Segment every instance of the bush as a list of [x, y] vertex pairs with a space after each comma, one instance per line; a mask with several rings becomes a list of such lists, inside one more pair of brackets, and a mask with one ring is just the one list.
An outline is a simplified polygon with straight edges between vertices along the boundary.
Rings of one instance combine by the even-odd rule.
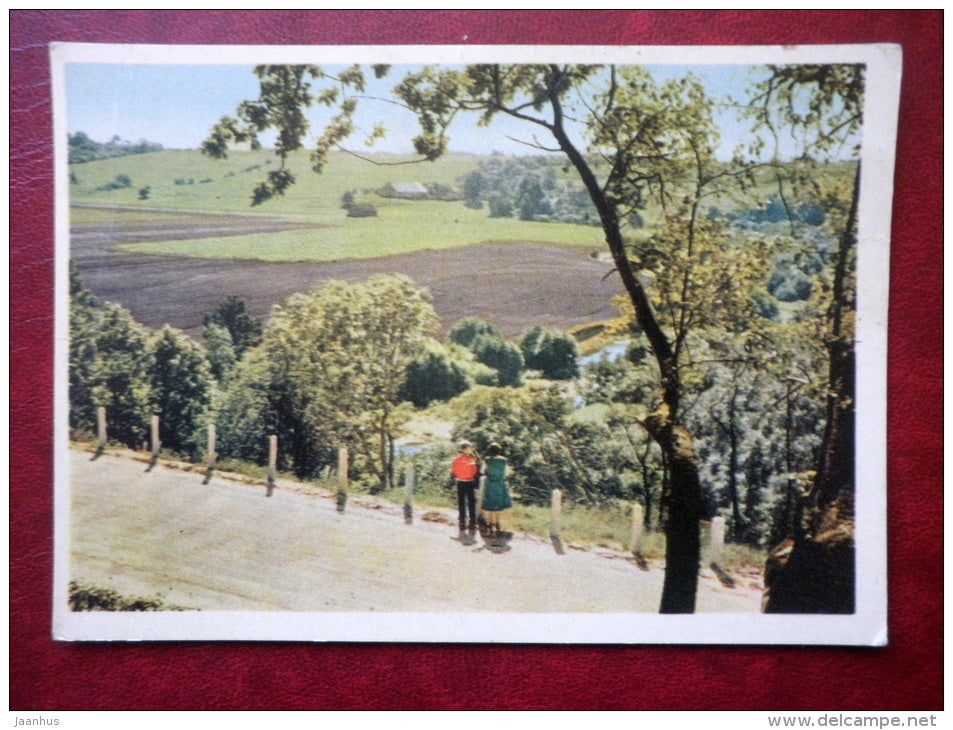
[[243, 353], [261, 342], [264, 329], [262, 321], [254, 317], [248, 312], [245, 301], [241, 297], [230, 295], [220, 302], [215, 310], [204, 317], [203, 324], [206, 327], [213, 324], [223, 327], [228, 331], [234, 351], [234, 358], [239, 359]]
[[399, 392], [399, 400], [410, 401], [416, 408], [424, 408], [433, 401], [446, 401], [467, 390], [472, 385], [464, 369], [453, 360], [447, 349], [437, 343], [433, 343], [416, 359], [408, 366], [406, 378]]
[[348, 209], [347, 217], [353, 217], [357, 218], [368, 217], [377, 217], [377, 212], [376, 207], [371, 204], [365, 203], [353, 203], [348, 206]]
[[493, 195], [488, 201], [490, 209], [489, 218], [508, 218], [513, 216], [514, 212], [514, 206], [511, 200], [501, 195]]
[[522, 372], [524, 368], [523, 356], [517, 347], [504, 339], [490, 335], [481, 335], [476, 340], [471, 348], [478, 362], [485, 364], [498, 372], [499, 385], [517, 387], [522, 384]]
[[475, 317], [467, 317], [454, 325], [448, 336], [449, 341], [471, 350], [478, 336], [487, 335], [503, 339], [502, 331], [495, 325], [485, 320]]
[[119, 174], [113, 180], [95, 189], [98, 191], [106, 191], [124, 189], [132, 187], [132, 182], [129, 176], [125, 174]]
[[533, 328], [525, 335], [521, 345], [521, 351], [527, 368], [540, 371], [544, 377], [555, 380], [572, 380], [579, 376], [578, 355], [578, 347], [575, 339], [567, 334], [551, 331], [538, 326]]
[[813, 288], [811, 280], [803, 273], [797, 270], [791, 271], [783, 272], [776, 272], [771, 278], [768, 285], [768, 289], [777, 300], [784, 302], [804, 301], [810, 298]]

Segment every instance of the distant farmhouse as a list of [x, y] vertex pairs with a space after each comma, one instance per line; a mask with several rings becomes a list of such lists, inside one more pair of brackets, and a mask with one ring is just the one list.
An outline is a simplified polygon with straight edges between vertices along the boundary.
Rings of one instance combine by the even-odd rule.
[[429, 200], [452, 201], [463, 200], [460, 192], [451, 186], [440, 183], [400, 182], [393, 182], [385, 185], [376, 192], [379, 196], [387, 198], [397, 198], [411, 200]]
[[381, 197], [417, 200], [427, 199], [429, 196], [429, 192], [427, 188], [423, 183], [417, 182], [389, 182], [380, 189], [378, 193]]

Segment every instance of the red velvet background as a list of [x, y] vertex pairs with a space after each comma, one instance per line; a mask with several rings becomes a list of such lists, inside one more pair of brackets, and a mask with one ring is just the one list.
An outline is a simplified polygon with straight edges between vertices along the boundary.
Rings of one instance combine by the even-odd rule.
[[[934, 710], [943, 708], [942, 395], [942, 11], [514, 10], [378, 11], [104, 11], [23, 10], [10, 12], [11, 170], [11, 271], [10, 708], [17, 710], [560, 709], [685, 710]], [[616, 45], [898, 43], [904, 53], [891, 264], [888, 419], [890, 647], [880, 649], [787, 647], [369, 645], [236, 643], [68, 644], [51, 641], [52, 500], [53, 180], [48, 44], [57, 41], [125, 43], [210, 44], [605, 44]]]

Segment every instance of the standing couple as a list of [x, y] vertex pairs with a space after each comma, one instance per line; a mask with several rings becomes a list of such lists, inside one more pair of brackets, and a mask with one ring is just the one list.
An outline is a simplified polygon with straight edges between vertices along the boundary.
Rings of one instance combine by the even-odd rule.
[[[492, 442], [488, 448], [482, 474], [486, 477], [479, 512], [485, 517], [487, 528], [487, 536], [493, 538], [505, 536], [500, 527], [500, 518], [503, 510], [510, 508], [513, 504], [506, 482], [507, 461], [502, 455], [502, 450], [499, 444]], [[461, 535], [466, 529], [471, 536], [475, 534], [477, 527], [478, 514], [476, 501], [481, 473], [481, 463], [469, 441], [464, 441], [459, 444], [459, 454], [452, 464], [451, 471], [457, 487], [459, 524]]]

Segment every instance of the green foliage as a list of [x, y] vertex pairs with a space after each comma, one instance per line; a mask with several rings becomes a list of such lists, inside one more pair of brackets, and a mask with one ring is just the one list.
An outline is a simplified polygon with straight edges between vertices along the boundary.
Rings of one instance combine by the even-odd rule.
[[[255, 144], [264, 131], [276, 131], [278, 165], [253, 192], [255, 204], [269, 200], [274, 212], [298, 212], [339, 227], [322, 231], [320, 255], [311, 231], [270, 238], [286, 257], [368, 255], [486, 240], [554, 240], [570, 227], [532, 221], [542, 218], [598, 223], [613, 255], [620, 273], [635, 275], [623, 305], [637, 340], [626, 359], [594, 363], [574, 385], [587, 408], [558, 389], [472, 387], [446, 406], [458, 413], [454, 436], [470, 438], [483, 450], [491, 440], [504, 442], [515, 492], [521, 501], [545, 505], [553, 488], [563, 489], [572, 501], [640, 500], [648, 522], [655, 520], [672, 445], [650, 440], [642, 426], [661, 396], [669, 416], [693, 434], [698, 475], [719, 508], [732, 510], [730, 526], [735, 538], [761, 544], [773, 518], [785, 522], [786, 473], [806, 473], [818, 443], [825, 389], [822, 344], [831, 339], [819, 323], [830, 294], [830, 261], [805, 229], [833, 241], [849, 220], [850, 187], [834, 174], [829, 181], [805, 161], [773, 165], [767, 175], [714, 159], [719, 136], [712, 103], [692, 76], [659, 85], [640, 67], [482, 65], [411, 72], [396, 86], [396, 97], [419, 116], [421, 131], [414, 144], [420, 156], [434, 161], [446, 152], [451, 121], [458, 111], [476, 111], [486, 124], [503, 113], [553, 138], [578, 176], [574, 188], [548, 159], [493, 159], [476, 169], [472, 159], [441, 182], [461, 180], [465, 206], [395, 200], [381, 201], [379, 219], [342, 224], [341, 199], [347, 190], [376, 189], [405, 175], [384, 164], [362, 173], [329, 151], [349, 135], [364, 76], [356, 67], [333, 80], [314, 66], [257, 68], [262, 93], [213, 130], [204, 150], [212, 158], [235, 157], [233, 167], [208, 185], [230, 210], [247, 203], [248, 179], [241, 179], [265, 153], [233, 153], [234, 142]], [[394, 485], [393, 445], [409, 412], [394, 403], [407, 397], [419, 405], [429, 402], [425, 383], [452, 391], [465, 379], [518, 386], [524, 364], [554, 377], [575, 377], [552, 363], [568, 353], [547, 352], [542, 330], [524, 338], [522, 353], [490, 323], [469, 320], [454, 328], [449, 341], [470, 350], [472, 361], [453, 352], [420, 354], [433, 329], [425, 306], [411, 306], [408, 287], [378, 284], [351, 288], [342, 284], [291, 299], [276, 315], [265, 341], [236, 365], [217, 404], [223, 449], [262, 458], [266, 434], [280, 434], [282, 459], [303, 475], [332, 464], [338, 444], [352, 447], [354, 472], [371, 476], [381, 488]], [[833, 139], [859, 130], [864, 73], [860, 67], [779, 67], [749, 107], [757, 124], [812, 143], [814, 154], [834, 153]], [[344, 172], [308, 182], [298, 150], [310, 131], [303, 111], [317, 102], [337, 110], [313, 152], [313, 169], [324, 170], [331, 159]], [[203, 255], [239, 255], [250, 247], [248, 239], [203, 243]], [[559, 120], [585, 119], [589, 149], [576, 150]], [[814, 384], [793, 396], [783, 385], [793, 371]], [[221, 339], [218, 373], [230, 369], [223, 335], [209, 330], [205, 344]], [[210, 180], [208, 173], [190, 162], [173, 174]], [[90, 187], [116, 171], [90, 162]], [[428, 467], [439, 483], [442, 458], [435, 449]], [[168, 202], [172, 193], [156, 188], [149, 205]], [[200, 208], [213, 198], [183, 198], [184, 205]], [[673, 512], [685, 508], [677, 494], [666, 507]], [[413, 220], [407, 242], [396, 231]], [[491, 219], [478, 211], [487, 202]], [[86, 186], [75, 195], [93, 197]]]
[[494, 155], [481, 161], [479, 168], [463, 178], [464, 199], [467, 207], [480, 210], [487, 202], [491, 218], [507, 218], [515, 216], [524, 221], [555, 221], [590, 224], [598, 224], [598, 216], [589, 196], [577, 186], [565, 181], [557, 181], [557, 170], [561, 162], [549, 156], [531, 156], [509, 157]]
[[523, 178], [520, 183], [516, 202], [521, 220], [536, 220], [542, 217], [548, 218], [553, 212], [552, 204], [548, 200], [538, 177], [534, 174]]
[[514, 213], [515, 207], [511, 199], [498, 192], [493, 192], [488, 196], [487, 200], [490, 212], [489, 214], [490, 218], [510, 218]]
[[483, 205], [483, 193], [487, 186], [485, 178], [481, 171], [477, 170], [466, 175], [463, 181], [463, 194], [466, 207], [477, 210], [482, 209]]
[[479, 336], [486, 336], [503, 339], [502, 331], [493, 323], [477, 317], [467, 317], [453, 325], [448, 335], [448, 340], [470, 350]]
[[70, 290], [69, 401], [70, 405], [69, 421], [71, 429], [92, 433], [96, 430], [98, 407], [106, 407], [108, 433], [111, 439], [131, 447], [139, 447], [147, 438], [150, 417], [152, 392], [149, 374], [151, 362], [147, 331], [136, 323], [128, 312], [108, 302], [99, 302], [87, 289], [75, 269], [71, 267]]
[[[407, 179], [406, 166], [394, 164], [407, 158], [375, 152], [373, 164], [339, 153], [331, 154], [322, 176], [308, 174], [307, 153], [303, 150], [289, 156], [287, 166], [296, 174], [297, 184], [280, 197], [253, 209], [264, 215], [288, 215], [313, 224], [315, 229], [300, 228], [275, 232], [192, 240], [137, 242], [128, 248], [137, 252], [205, 258], [250, 258], [284, 261], [320, 261], [387, 255], [429, 249], [439, 250], [477, 244], [484, 241], [543, 241], [590, 248], [599, 245], [598, 229], [558, 223], [522, 222], [515, 218], [488, 219], [485, 211], [468, 210], [464, 205], [432, 200], [415, 201], [368, 199], [378, 210], [377, 218], [347, 219], [341, 207], [344, 192], [378, 188], [385, 182]], [[144, 220], [151, 209], [172, 208], [185, 211], [249, 213], [248, 200], [256, 171], [249, 168], [264, 168], [265, 152], [230, 152], [227, 161], [214, 161], [193, 151], [167, 150], [157, 153], [84, 164], [81, 183], [70, 186], [71, 202], [100, 204], [113, 201], [140, 208]], [[452, 186], [456, 178], [477, 165], [478, 156], [455, 153], [428, 166], [428, 174], [435, 182]], [[121, 190], [95, 191], [120, 173], [128, 174], [132, 180], [150, 180], [150, 199], [143, 201]], [[72, 208], [71, 221], [90, 222], [106, 218], [103, 213], [92, 208]], [[215, 182], [199, 186], [197, 181], [213, 177]], [[141, 214], [123, 212], [123, 217], [133, 218]]]
[[162, 150], [161, 144], [147, 142], [143, 140], [135, 144], [123, 141], [116, 135], [108, 143], [98, 143], [89, 138], [85, 132], [78, 132], [68, 135], [68, 163], [72, 165], [90, 162], [96, 160], [148, 153]]
[[736, 224], [758, 224], [788, 222], [802, 224], [815, 227], [823, 225], [827, 219], [827, 214], [822, 204], [815, 200], [801, 201], [790, 205], [775, 195], [757, 208], [744, 208], [723, 214], [713, 210], [708, 217], [715, 218], [723, 217]]
[[376, 217], [378, 214], [376, 207], [374, 205], [367, 203], [353, 203], [348, 206], [347, 216], [353, 218], [361, 218]]
[[494, 384], [505, 386], [517, 386], [521, 384], [524, 365], [523, 357], [518, 347], [507, 341], [502, 332], [495, 324], [477, 317], [467, 317], [455, 324], [448, 335], [448, 341], [468, 349], [477, 362], [495, 371], [496, 375]]
[[335, 463], [334, 445], [316, 440], [316, 433], [309, 433], [309, 426], [301, 410], [301, 399], [295, 399], [269, 364], [260, 348], [255, 348], [236, 364], [215, 401], [214, 410], [217, 429], [217, 450], [230, 458], [248, 461], [261, 465], [268, 464], [268, 435], [278, 436], [279, 452], [279, 469], [292, 470], [301, 477], [313, 477], [320, 468]]
[[768, 284], [768, 289], [777, 300], [783, 302], [791, 302], [804, 301], [810, 298], [813, 290], [813, 285], [811, 279], [801, 271], [791, 269], [784, 271], [776, 271], [771, 277]]
[[471, 349], [477, 361], [497, 371], [498, 384], [502, 386], [515, 387], [521, 385], [524, 366], [523, 357], [518, 347], [512, 343], [494, 335], [484, 334], [478, 336], [473, 343]]
[[106, 408], [108, 437], [131, 448], [138, 448], [147, 440], [151, 415], [160, 415], [160, 440], [165, 447], [192, 454], [196, 448], [196, 434], [211, 402], [212, 379], [204, 353], [186, 336], [167, 327], [152, 333], [137, 324], [126, 311], [107, 302], [99, 302], [89, 291], [71, 264], [70, 283], [69, 421], [71, 429], [89, 433], [96, 432], [98, 407]]
[[531, 329], [524, 337], [520, 346], [527, 369], [541, 371], [544, 377], [555, 380], [574, 380], [579, 374], [578, 358], [579, 352], [577, 342], [572, 336], [538, 326]]
[[[132, 182], [130, 177], [125, 172], [117, 175], [114, 179], [97, 188], [97, 191], [123, 190], [132, 187]], [[140, 200], [146, 199], [140, 195]]]
[[[328, 283], [307, 294], [292, 295], [273, 316], [261, 346], [247, 365], [243, 361], [230, 381], [224, 398], [232, 423], [247, 424], [243, 411], [259, 413], [256, 420], [280, 431], [279, 436], [287, 444], [291, 467], [300, 475], [312, 474], [327, 464], [328, 455], [343, 445], [350, 448], [354, 472], [366, 475], [383, 489], [394, 484], [393, 444], [400, 427], [411, 413], [396, 405], [409, 365], [438, 325], [428, 294], [415, 286], [407, 277], [378, 275], [358, 284]], [[230, 437], [244, 443], [244, 435]]]
[[632, 354], [645, 349], [638, 345], [629, 345], [628, 356], [623, 358], [602, 358], [585, 366], [581, 383], [580, 394], [586, 404], [600, 404], [619, 403], [651, 405], [656, 396], [657, 374], [649, 367], [639, 367], [644, 357], [633, 363]]
[[773, 261], [771, 275], [767, 284], [767, 290], [778, 300], [782, 302], [807, 301], [815, 290], [815, 282], [823, 282], [824, 277], [830, 263], [830, 249], [832, 244], [830, 240], [817, 240], [818, 236], [800, 240], [798, 247], [776, 256]]
[[225, 326], [209, 320], [203, 327], [203, 337], [206, 349], [206, 354], [213, 377], [220, 382], [225, 380], [238, 362], [231, 333]]
[[[337, 109], [337, 113], [324, 128], [311, 155], [312, 168], [318, 173], [322, 170], [331, 151], [354, 131], [353, 115], [357, 108], [355, 99], [347, 94], [363, 92], [365, 84], [363, 72], [355, 65], [333, 78], [316, 65], [259, 65], [253, 70], [260, 82], [259, 99], [243, 101], [236, 111], [237, 118], [225, 116], [214, 127], [202, 147], [203, 153], [215, 159], [226, 159], [233, 144], [249, 144], [254, 149], [260, 148], [260, 134], [273, 129], [278, 134], [272, 149], [280, 162], [279, 169], [272, 171], [254, 189], [252, 199], [253, 206], [283, 195], [297, 180], [286, 168], [290, 155], [302, 147], [311, 127], [305, 111], [315, 103]], [[329, 80], [336, 84], [317, 93], [312, 92], [312, 83]], [[379, 136], [381, 130], [375, 129], [371, 137]]]
[[631, 467], [636, 461], [627, 446], [613, 437], [608, 427], [600, 423], [575, 419], [572, 402], [556, 388], [532, 389], [473, 388], [452, 403], [457, 416], [453, 434], [454, 439], [466, 438], [474, 443], [479, 453], [484, 453], [491, 442], [501, 443], [509, 463], [508, 480], [517, 500], [529, 504], [548, 504], [552, 489], [559, 487], [570, 499], [598, 503], [617, 498], [628, 499], [633, 496]]
[[212, 396], [212, 375], [205, 355], [196, 343], [182, 333], [167, 326], [153, 334], [150, 345], [151, 359], [149, 372], [154, 410], [160, 417], [160, 440], [163, 446], [174, 451], [193, 454], [197, 452], [200, 442], [199, 437]]
[[434, 401], [447, 401], [471, 387], [472, 383], [468, 377], [464, 366], [454, 360], [448, 348], [436, 342], [429, 342], [422, 348], [422, 352], [408, 364], [406, 378], [398, 393], [398, 399], [412, 402], [416, 408], [424, 408]]
[[451, 476], [450, 465], [459, 452], [454, 444], [437, 443], [403, 456], [402, 462], [414, 464], [414, 487], [415, 501], [423, 501], [429, 504], [451, 507], [456, 507], [456, 491]]
[[247, 310], [245, 301], [240, 297], [231, 294], [217, 306], [212, 312], [205, 316], [203, 322], [204, 326], [217, 325], [225, 328], [230, 335], [235, 357], [240, 358], [245, 351], [258, 345], [262, 341], [263, 326], [262, 322], [252, 316]]
[[[834, 156], [842, 150], [846, 142], [854, 142], [853, 153], [857, 153], [860, 143], [858, 138], [862, 122], [865, 82], [863, 65], [834, 64], [769, 66], [767, 78], [754, 86], [746, 112], [756, 121], [756, 130], [768, 130], [776, 143], [780, 137], [779, 132], [783, 130], [788, 136], [799, 140], [802, 146], [800, 153], [817, 157]], [[754, 145], [751, 154], [760, 155], [761, 149]], [[773, 156], [776, 160], [780, 150], [771, 150]]]

